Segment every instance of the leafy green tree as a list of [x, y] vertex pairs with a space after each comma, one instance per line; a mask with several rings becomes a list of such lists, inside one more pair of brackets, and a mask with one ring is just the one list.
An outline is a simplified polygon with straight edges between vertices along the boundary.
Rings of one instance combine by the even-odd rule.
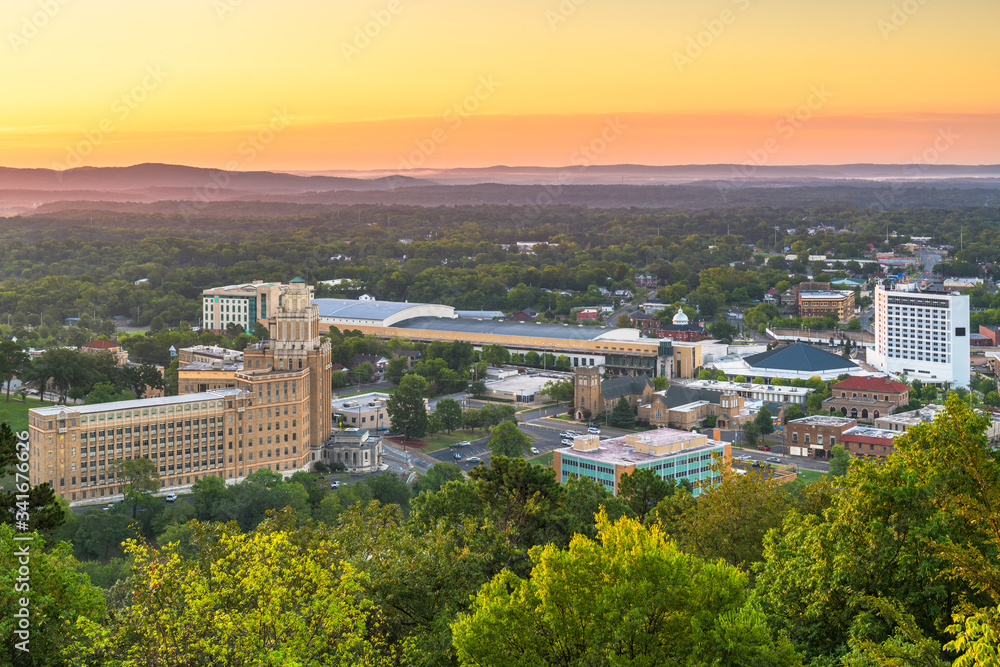
[[366, 476], [363, 481], [372, 491], [372, 498], [385, 505], [392, 504], [398, 505], [404, 512], [408, 512], [411, 495], [411, 491], [408, 485], [397, 474], [387, 471], [382, 473]]
[[449, 433], [462, 427], [462, 410], [459, 402], [450, 398], [441, 398], [436, 405], [435, 412], [441, 421], [441, 426]]
[[699, 371], [697, 378], [699, 380], [709, 380], [713, 379], [713, 371], [706, 368], [704, 368]]
[[720, 369], [718, 369], [714, 372], [713, 379], [717, 381], [724, 382], [728, 379], [727, 378], [725, 372]]
[[384, 377], [390, 381], [397, 386], [408, 371], [408, 361], [406, 357], [400, 356], [389, 361], [385, 372]]
[[770, 412], [766, 406], [762, 406], [754, 418], [754, 422], [758, 434], [763, 435], [767, 435], [774, 432], [773, 418]]
[[796, 403], [793, 403], [786, 408], [785, 413], [785, 421], [786, 425], [790, 421], [802, 418], [806, 416], [803, 411], [800, 405]]
[[611, 664], [652, 665], [681, 664], [736, 664], [801, 665], [801, 658], [783, 637], [776, 638], [750, 600], [745, 575], [727, 564], [706, 562], [686, 555], [656, 527], [648, 528], [627, 517], [611, 524], [603, 513], [598, 520], [598, 540], [576, 535], [566, 551], [552, 544], [532, 550], [533, 570], [529, 579], [504, 571], [478, 593], [468, 614], [460, 614], [453, 626], [455, 647], [461, 664], [515, 665], [540, 664], [580, 665]]
[[[861, 459], [853, 462], [837, 481], [831, 504], [820, 515], [789, 513], [781, 531], [772, 533], [765, 540], [764, 562], [756, 586], [763, 609], [778, 627], [787, 630], [793, 642], [818, 660], [832, 665], [870, 640], [878, 644], [878, 653], [865, 649], [868, 654], [904, 651], [915, 655], [923, 651], [925, 637], [941, 647], [957, 630], [945, 628], [946, 619], [962, 617], [957, 631], [980, 632], [975, 625], [1000, 602], [1000, 571], [995, 554], [1000, 547], [996, 529], [1000, 522], [993, 499], [1000, 498], [1000, 470], [984, 435], [989, 420], [952, 395], [944, 412], [931, 423], [916, 425], [895, 441], [893, 455], [878, 463]], [[896, 664], [914, 664], [900, 658]]]
[[492, 366], [501, 366], [510, 362], [510, 353], [504, 346], [493, 344], [487, 344], [482, 347], [482, 359]]
[[630, 404], [624, 396], [621, 396], [612, 410], [609, 419], [609, 425], [622, 428], [634, 428], [636, 421], [636, 416]]
[[200, 526], [207, 538], [195, 557], [184, 557], [173, 544], [159, 550], [132, 541], [127, 549], [135, 560], [130, 610], [103, 627], [85, 618], [78, 626], [78, 641], [73, 648], [76, 665], [134, 664], [155, 665], [232, 664], [333, 664], [391, 665], [395, 657], [382, 653], [383, 646], [375, 630], [379, 614], [363, 596], [364, 577], [341, 559], [343, 551], [325, 530], [296, 529], [290, 512], [282, 512], [251, 533], [243, 533], [229, 523]]
[[647, 468], [638, 468], [631, 473], [621, 474], [618, 496], [623, 499], [633, 514], [641, 522], [645, 522], [647, 515], [665, 498], [674, 494], [675, 488], [674, 480], [666, 481], [654, 471]]
[[758, 428], [755, 421], [746, 422], [743, 432], [743, 442], [751, 447], [756, 446], [760, 435]]
[[90, 405], [111, 402], [129, 400], [134, 400], [136, 397], [132, 392], [126, 389], [120, 389], [110, 382], [103, 382], [95, 384], [92, 390], [88, 393], [85, 400], [85, 404]]
[[558, 403], [572, 403], [574, 398], [574, 386], [572, 380], [558, 380], [547, 382], [543, 390], [545, 394]]
[[114, 469], [118, 479], [124, 483], [124, 501], [126, 505], [131, 507], [133, 520], [135, 520], [139, 505], [152, 496], [152, 493], [160, 488], [159, 475], [155, 465], [150, 459], [143, 457], [138, 457], [133, 459], [121, 460], [115, 463]]
[[983, 402], [986, 406], [996, 407], [1000, 406], [1000, 393], [994, 390], [986, 393], [984, 397]]
[[427, 422], [427, 412], [424, 401], [428, 388], [428, 383], [424, 378], [418, 375], [407, 375], [402, 380], [396, 390], [387, 401], [386, 409], [390, 416], [390, 422], [393, 432], [403, 434], [404, 439], [419, 438], [426, 434]]
[[11, 382], [15, 376], [22, 376], [30, 361], [30, 357], [21, 345], [12, 340], [0, 340], [0, 383], [5, 383], [7, 388], [6, 395], [6, 402], [10, 401]]
[[852, 459], [851, 455], [840, 445], [835, 445], [831, 448], [829, 470], [831, 476], [840, 477], [846, 474]]
[[78, 529], [72, 541], [77, 558], [106, 560], [113, 557], [123, 557], [124, 553], [122, 545], [125, 540], [138, 537], [138, 524], [119, 511], [101, 511], [93, 509], [85, 512], [79, 517]]
[[[46, 537], [36, 532], [15, 532], [11, 526], [0, 523], [0, 580], [4, 593], [0, 598], [0, 638], [3, 642], [0, 652], [0, 663], [13, 666], [52, 667], [65, 664], [62, 655], [76, 638], [76, 622], [86, 618], [95, 623], [105, 615], [105, 600], [100, 590], [91, 584], [87, 576], [76, 571], [79, 564], [73, 556], [71, 544], [59, 541], [51, 550], [43, 549]], [[26, 547], [29, 562], [26, 567], [23, 560]], [[21, 569], [25, 567], [30, 571], [26, 576]], [[26, 619], [26, 627], [20, 624], [22, 618]], [[22, 606], [22, 600], [27, 601], [27, 606]]]
[[633, 325], [628, 315], [623, 313], [618, 316], [616, 324], [616, 327], [621, 328], [629, 328]]
[[792, 509], [791, 498], [778, 482], [756, 474], [737, 474], [722, 461], [717, 461], [713, 467], [718, 480], [711, 490], [696, 497], [681, 496], [689, 501], [682, 505], [680, 514], [673, 522], [673, 526], [661, 526], [666, 530], [672, 530], [677, 538], [679, 547], [685, 552], [711, 561], [720, 558], [746, 572], [750, 572], [753, 566], [763, 560], [764, 538], [771, 529], [780, 529], [785, 516]]
[[216, 507], [224, 501], [231, 501], [232, 493], [222, 478], [214, 476], [208, 476], [195, 481], [192, 486], [193, 504], [199, 520], [206, 521], [215, 518]]
[[489, 445], [492, 456], [520, 457], [530, 446], [534, 439], [521, 431], [516, 423], [512, 421], [504, 420], [490, 430], [490, 438]]
[[460, 467], [452, 463], [446, 462], [441, 462], [433, 465], [424, 476], [423, 476], [413, 485], [413, 494], [416, 495], [424, 491], [435, 492], [439, 490], [446, 484], [451, 481], [458, 481], [464, 479], [463, 473]]
[[661, 391], [665, 390], [669, 386], [669, 382], [668, 378], [660, 376], [652, 379], [653, 386], [656, 391]]

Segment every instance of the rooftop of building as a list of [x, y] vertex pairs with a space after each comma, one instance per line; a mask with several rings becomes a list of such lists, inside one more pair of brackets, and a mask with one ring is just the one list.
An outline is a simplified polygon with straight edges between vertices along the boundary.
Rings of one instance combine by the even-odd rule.
[[937, 404], [929, 404], [921, 408], [915, 410], [888, 415], [879, 418], [880, 421], [885, 421], [902, 425], [914, 425], [919, 423], [932, 421], [938, 413], [945, 409], [943, 405]]
[[815, 415], [792, 420], [787, 423], [801, 424], [815, 426], [833, 426], [842, 427], [848, 423], [857, 421], [851, 418], [819, 415]]
[[841, 370], [849, 371], [857, 369], [857, 365], [841, 356], [816, 348], [805, 343], [795, 343], [778, 347], [772, 350], [748, 356], [744, 358], [747, 364], [753, 368], [786, 370], [800, 372], [827, 372]]
[[360, 299], [319, 298], [311, 300], [312, 304], [318, 306], [320, 319], [380, 321], [386, 326], [394, 326], [407, 319], [425, 316], [432, 320], [456, 318], [454, 308], [446, 305]]
[[887, 377], [852, 377], [832, 385], [832, 389], [838, 389], [856, 391], [889, 392], [902, 392], [909, 389], [908, 385], [893, 380]]
[[570, 376], [542, 374], [517, 374], [508, 377], [487, 382], [486, 386], [488, 390], [496, 391], [511, 392], [522, 395], [533, 394], [541, 391], [547, 383], [563, 380]]
[[817, 291], [801, 291], [798, 293], [801, 299], [840, 299], [852, 295], [852, 292], [826, 291]]
[[856, 426], [845, 431], [842, 435], [842, 439], [846, 439], [850, 437], [852, 439], [858, 438], [881, 439], [887, 439], [891, 440], [902, 434], [902, 432], [865, 426]]
[[583, 341], [603, 339], [656, 343], [656, 339], [641, 339], [639, 329], [604, 327], [564, 324], [468, 319], [460, 318], [446, 319], [435, 317], [417, 317], [400, 321], [395, 326], [399, 328], [442, 332], [510, 336], [528, 336], [541, 339]]
[[61, 413], [72, 414], [91, 414], [157, 407], [199, 402], [232, 399], [243, 392], [238, 389], [219, 389], [205, 392], [175, 396], [169, 396], [103, 403], [88, 405], [59, 405], [33, 409], [30, 411], [42, 416], [57, 416]]
[[189, 362], [179, 366], [178, 370], [189, 371], [208, 371], [212, 370], [217, 371], [239, 371], [244, 369], [244, 361], [241, 359], [237, 361], [197, 361]]
[[811, 387], [797, 387], [786, 385], [755, 384], [748, 382], [742, 383], [713, 380], [695, 380], [687, 383], [686, 387], [698, 389], [709, 389], [722, 392], [729, 391], [735, 392], [746, 391], [765, 391], [782, 395], [804, 396], [814, 391]]
[[255, 282], [235, 284], [205, 289], [202, 294], [208, 294], [219, 290], [226, 291], [243, 291], [252, 292], [259, 288], [265, 288], [274, 286], [281, 287], [286, 287], [282, 283], [276, 282], [267, 282], [255, 281]]
[[385, 403], [389, 399], [390, 395], [386, 393], [376, 392], [371, 392], [364, 394], [340, 398], [334, 398], [331, 402], [332, 408], [335, 410], [355, 408], [376, 407]]
[[[603, 463], [626, 466], [654, 461], [662, 461], [681, 456], [686, 456], [692, 453], [703, 453], [724, 447], [726, 443], [708, 439], [707, 443], [660, 455], [653, 455], [635, 451], [633, 446], [626, 444], [626, 435], [601, 441], [597, 450], [583, 451], [576, 450], [571, 446], [556, 450], [563, 455]], [[696, 433], [674, 429], [664, 428], [647, 431], [640, 434], [649, 443], [655, 446], [689, 441], [705, 437]]]

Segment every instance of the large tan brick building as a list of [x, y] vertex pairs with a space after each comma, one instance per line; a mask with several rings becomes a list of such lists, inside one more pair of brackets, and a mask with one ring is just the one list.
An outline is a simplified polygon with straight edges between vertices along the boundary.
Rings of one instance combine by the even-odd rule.
[[797, 295], [797, 316], [802, 317], [824, 317], [831, 313], [836, 314], [839, 323], [844, 324], [850, 321], [855, 316], [855, 300], [853, 291], [835, 291], [827, 289], [826, 290], [804, 291], [800, 290]]
[[208, 475], [237, 480], [263, 467], [283, 472], [306, 468], [314, 460], [331, 432], [330, 342], [319, 338], [318, 309], [310, 304], [308, 287], [299, 278], [288, 286], [281, 309], [268, 319], [270, 339], [244, 351], [245, 368], [235, 374], [235, 387], [168, 397], [81, 406], [56, 406], [29, 410], [31, 484], [51, 483], [54, 491], [72, 502], [115, 495], [123, 492], [123, 484], [115, 470], [117, 461], [143, 457], [155, 462], [163, 487], [182, 487]]

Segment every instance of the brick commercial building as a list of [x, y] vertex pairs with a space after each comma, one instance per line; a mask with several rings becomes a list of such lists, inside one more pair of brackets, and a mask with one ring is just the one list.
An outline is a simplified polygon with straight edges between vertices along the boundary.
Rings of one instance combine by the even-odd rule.
[[117, 461], [148, 457], [156, 466], [163, 487], [182, 487], [209, 475], [235, 481], [263, 467], [284, 473], [306, 468], [318, 458], [322, 446], [331, 433], [330, 341], [320, 340], [317, 308], [310, 305], [308, 288], [302, 281], [293, 281], [286, 292], [282, 308], [268, 319], [270, 339], [244, 350], [244, 369], [234, 374], [236, 387], [167, 397], [89, 405], [38, 408], [28, 411], [31, 455], [30, 481], [34, 485], [50, 483], [57, 494], [73, 502], [122, 494], [124, 484], [116, 472]]
[[640, 469], [649, 469], [661, 478], [678, 482], [687, 479], [691, 484], [695, 495], [699, 495], [703, 489], [718, 480], [711, 469], [715, 457], [721, 458], [726, 466], [731, 464], [731, 445], [712, 440], [705, 435], [670, 429], [660, 429], [601, 441], [596, 435], [576, 437], [573, 446], [556, 450], [553, 454], [553, 465], [558, 480], [565, 484], [571, 475], [590, 478], [604, 485], [612, 494], [617, 495], [622, 475]]
[[909, 386], [886, 378], [868, 377], [851, 377], [831, 386], [832, 396], [823, 401], [822, 405], [832, 415], [837, 414], [841, 416], [871, 422], [882, 416], [891, 414], [900, 406], [906, 406], [909, 402]]
[[841, 443], [850, 454], [857, 456], [885, 457], [894, 452], [893, 441], [901, 433], [895, 431], [863, 426], [857, 426], [844, 432]]
[[790, 454], [800, 456], [812, 456], [818, 458], [828, 458], [830, 450], [835, 444], [842, 444], [843, 435], [849, 429], [857, 426], [857, 420], [848, 418], [828, 416], [811, 416], [789, 421], [785, 426], [788, 447]]
[[796, 302], [796, 312], [799, 317], [825, 317], [830, 314], [835, 314], [841, 324], [847, 323], [855, 315], [855, 300], [853, 291], [835, 291], [827, 289], [814, 291], [798, 291]]

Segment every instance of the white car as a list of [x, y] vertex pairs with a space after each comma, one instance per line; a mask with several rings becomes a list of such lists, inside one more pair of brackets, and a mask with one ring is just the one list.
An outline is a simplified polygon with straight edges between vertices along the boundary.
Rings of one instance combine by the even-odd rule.
[[340, 482], [338, 481], [332, 481], [330, 484], [331, 489], [338, 489], [340, 486]]
[[170, 493], [165, 497], [165, 501], [168, 502], [175, 502], [177, 499], [177, 494], [175, 493]]
[[738, 455], [733, 457], [734, 460], [741, 461], [749, 460], [752, 458], [748, 455]]
[[471, 446], [471, 442], [469, 441], [460, 441], [456, 443], [457, 448], [458, 447], [466, 447]]
[[531, 453], [536, 455], [540, 453], [537, 447], [531, 447], [530, 450]]
[[564, 438], [561, 440], [561, 444], [569, 446], [571, 446], [574, 444], [574, 440], [571, 438]]
[[561, 438], [571, 438], [575, 437], [578, 433], [566, 431], [559, 434]]
[[588, 427], [588, 433], [591, 434], [598, 434], [598, 436], [601, 432], [599, 428], [594, 427], [590, 427], [589, 429]]

